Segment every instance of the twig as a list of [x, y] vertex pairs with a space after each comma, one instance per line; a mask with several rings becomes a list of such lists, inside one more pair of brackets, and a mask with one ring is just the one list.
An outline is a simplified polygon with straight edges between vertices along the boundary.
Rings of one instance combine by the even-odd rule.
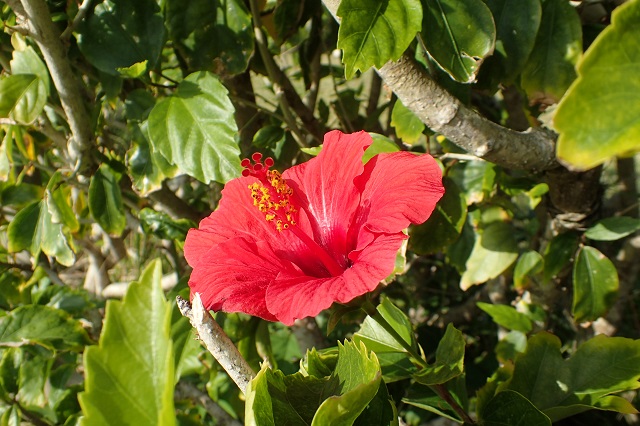
[[204, 307], [200, 298], [199, 292], [195, 294], [192, 301], [193, 306], [186, 300], [179, 296], [176, 297], [177, 304], [181, 314], [189, 319], [192, 325], [196, 330], [201, 340], [207, 349], [224, 369], [229, 375], [239, 388], [241, 392], [246, 393], [246, 389], [249, 382], [255, 377], [255, 373], [223, 330]]
[[193, 385], [185, 382], [179, 382], [176, 386], [175, 394], [177, 399], [189, 399], [198, 401], [205, 409], [210, 416], [216, 420], [215, 424], [219, 426], [242, 426], [242, 423], [236, 420], [232, 417], [210, 398], [206, 393], [201, 391]]
[[21, 16], [41, 50], [55, 86], [57, 90], [73, 136], [70, 146], [70, 153], [78, 159], [92, 146], [93, 132], [87, 109], [83, 103], [79, 84], [73, 72], [60, 38], [60, 34], [52, 20], [46, 2], [42, 0], [22, 0], [22, 5], [18, 7], [19, 2], [11, 0], [9, 4], [17, 15]]
[[60, 37], [63, 40], [68, 40], [73, 32], [79, 25], [85, 17], [91, 8], [93, 0], [83, 0], [83, 1], [79, 8], [77, 13], [72, 22], [63, 32]]

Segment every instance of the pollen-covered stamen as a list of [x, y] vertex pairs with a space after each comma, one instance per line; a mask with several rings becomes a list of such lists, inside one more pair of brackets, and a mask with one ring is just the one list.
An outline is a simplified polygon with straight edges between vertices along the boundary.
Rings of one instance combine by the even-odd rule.
[[264, 160], [264, 163], [261, 162], [262, 154], [258, 153], [253, 153], [252, 158], [254, 165], [249, 159], [245, 159], [240, 163], [244, 168], [242, 175], [246, 177], [254, 175], [259, 181], [248, 185], [253, 199], [253, 205], [257, 207], [259, 211], [265, 214], [265, 220], [273, 223], [278, 231], [282, 231], [296, 225], [297, 214], [297, 210], [292, 203], [291, 196], [293, 195], [293, 191], [288, 185], [279, 172], [275, 170], [269, 170], [274, 163], [273, 159], [269, 157]]

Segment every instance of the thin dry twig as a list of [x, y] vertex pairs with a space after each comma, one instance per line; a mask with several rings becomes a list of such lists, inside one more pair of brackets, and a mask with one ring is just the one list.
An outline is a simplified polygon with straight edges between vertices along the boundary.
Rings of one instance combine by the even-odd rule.
[[225, 370], [243, 393], [246, 393], [246, 389], [249, 382], [255, 377], [255, 373], [251, 368], [221, 327], [217, 323], [203, 305], [199, 293], [195, 293], [191, 304], [186, 300], [179, 296], [176, 299], [178, 307], [182, 315], [188, 318], [200, 337], [201, 341], [218, 362]]

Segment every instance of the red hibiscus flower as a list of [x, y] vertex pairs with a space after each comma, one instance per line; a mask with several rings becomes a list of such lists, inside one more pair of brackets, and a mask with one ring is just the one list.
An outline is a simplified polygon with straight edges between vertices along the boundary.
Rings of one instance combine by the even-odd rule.
[[358, 296], [371, 291], [393, 271], [397, 252], [406, 236], [402, 231], [411, 223], [422, 223], [429, 217], [444, 192], [440, 168], [431, 156], [400, 152], [376, 155], [363, 166], [362, 153], [373, 141], [366, 132], [350, 134], [333, 131], [325, 135], [323, 149], [317, 157], [280, 173], [270, 169], [274, 160], [256, 155], [243, 161], [243, 176], [226, 183], [218, 209], [188, 233], [184, 248], [186, 260], [194, 268], [189, 283], [192, 293], [199, 292], [205, 307], [216, 311], [241, 312], [290, 325], [297, 319], [315, 315], [335, 302], [346, 303]]

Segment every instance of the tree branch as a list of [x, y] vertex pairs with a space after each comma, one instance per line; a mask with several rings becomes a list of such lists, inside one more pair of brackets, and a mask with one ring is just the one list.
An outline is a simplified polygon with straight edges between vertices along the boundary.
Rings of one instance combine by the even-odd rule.
[[176, 299], [178, 307], [183, 316], [187, 317], [197, 332], [201, 341], [218, 362], [225, 370], [243, 393], [246, 393], [246, 389], [249, 382], [255, 377], [255, 373], [223, 330], [204, 307], [200, 298], [199, 293], [196, 293], [192, 299], [193, 306], [186, 300], [179, 296]]
[[73, 72], [64, 47], [60, 39], [60, 34], [56, 27], [53, 23], [45, 0], [22, 0], [21, 4], [16, 0], [12, 0], [8, 2], [18, 17], [22, 19], [40, 48], [55, 86], [57, 90], [73, 136], [69, 144], [70, 154], [76, 158], [80, 158], [82, 153], [86, 151], [92, 146], [93, 132], [87, 109], [83, 103], [80, 86]]
[[[558, 167], [555, 157], [555, 145], [553, 133], [540, 129], [529, 129], [523, 132], [519, 132], [497, 125], [468, 108], [435, 82], [423, 68], [412, 59], [405, 55], [397, 61], [390, 61], [378, 70], [379, 75], [405, 106], [433, 130], [442, 134], [457, 145], [479, 157], [506, 168], [534, 171], [542, 171]], [[322, 0], [326, 7], [335, 16], [341, 0]]]
[[209, 415], [216, 420], [216, 425], [221, 426], [241, 426], [243, 424], [233, 418], [216, 403], [204, 392], [201, 391], [193, 385], [183, 382], [179, 382], [176, 386], [175, 394], [177, 399], [188, 399], [195, 400], [203, 406]]

